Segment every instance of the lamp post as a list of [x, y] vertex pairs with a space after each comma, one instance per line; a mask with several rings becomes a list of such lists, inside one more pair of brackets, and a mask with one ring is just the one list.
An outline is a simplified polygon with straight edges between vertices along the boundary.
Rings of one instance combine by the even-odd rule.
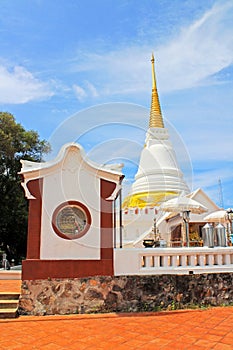
[[188, 211], [183, 211], [182, 213], [182, 217], [185, 224], [185, 232], [186, 244], [188, 248], [189, 246], [189, 227], [190, 215], [190, 211], [186, 210]]

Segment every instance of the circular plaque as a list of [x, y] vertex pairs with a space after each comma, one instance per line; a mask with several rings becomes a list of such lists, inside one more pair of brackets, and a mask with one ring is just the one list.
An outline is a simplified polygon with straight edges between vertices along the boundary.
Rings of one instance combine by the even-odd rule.
[[70, 201], [60, 205], [55, 211], [53, 215], [52, 221], [52, 225], [55, 232], [61, 237], [67, 239], [76, 239], [82, 237], [88, 230], [90, 226], [91, 222], [91, 216], [89, 211], [85, 205], [76, 201]]

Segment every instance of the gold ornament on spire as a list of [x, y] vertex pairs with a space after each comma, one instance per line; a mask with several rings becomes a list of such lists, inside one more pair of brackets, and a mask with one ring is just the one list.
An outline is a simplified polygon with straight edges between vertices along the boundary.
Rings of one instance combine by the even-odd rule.
[[152, 66], [152, 95], [151, 104], [150, 115], [149, 128], [164, 128], [164, 125], [161, 111], [158, 94], [156, 83], [155, 71], [154, 64], [154, 56], [152, 52], [152, 60], [151, 58]]

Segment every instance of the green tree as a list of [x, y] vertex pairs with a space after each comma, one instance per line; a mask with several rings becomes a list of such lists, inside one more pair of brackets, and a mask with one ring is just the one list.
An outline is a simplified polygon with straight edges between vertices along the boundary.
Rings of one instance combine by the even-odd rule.
[[7, 253], [8, 260], [15, 259], [16, 262], [20, 261], [26, 254], [27, 221], [28, 207], [28, 202], [24, 195], [24, 192], [20, 184], [21, 180], [18, 174], [21, 168], [20, 158], [35, 161], [41, 161], [43, 154], [50, 152], [50, 147], [47, 141], [40, 139], [38, 133], [32, 130], [26, 131], [21, 124], [17, 123], [13, 115], [6, 112], [0, 112], [0, 246], [1, 250]]

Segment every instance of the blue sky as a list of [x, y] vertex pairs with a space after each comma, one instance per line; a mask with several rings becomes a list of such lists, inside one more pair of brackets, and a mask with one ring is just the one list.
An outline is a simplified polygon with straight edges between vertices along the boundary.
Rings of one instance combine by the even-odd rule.
[[233, 2], [229, 0], [117, 0], [69, 0], [0, 0], [0, 110], [11, 112], [25, 128], [37, 130], [42, 138], [48, 139], [52, 143], [54, 156], [63, 142], [72, 141], [80, 142], [90, 157], [100, 162], [122, 161], [126, 163], [125, 170], [128, 184], [132, 181], [136, 168], [148, 123], [151, 91], [151, 51], [155, 54], [158, 86], [163, 115], [186, 177], [194, 176], [190, 183], [193, 188], [202, 187], [215, 202], [219, 203], [218, 179], [221, 179], [225, 207], [233, 206], [233, 161], [232, 157], [233, 133]]

